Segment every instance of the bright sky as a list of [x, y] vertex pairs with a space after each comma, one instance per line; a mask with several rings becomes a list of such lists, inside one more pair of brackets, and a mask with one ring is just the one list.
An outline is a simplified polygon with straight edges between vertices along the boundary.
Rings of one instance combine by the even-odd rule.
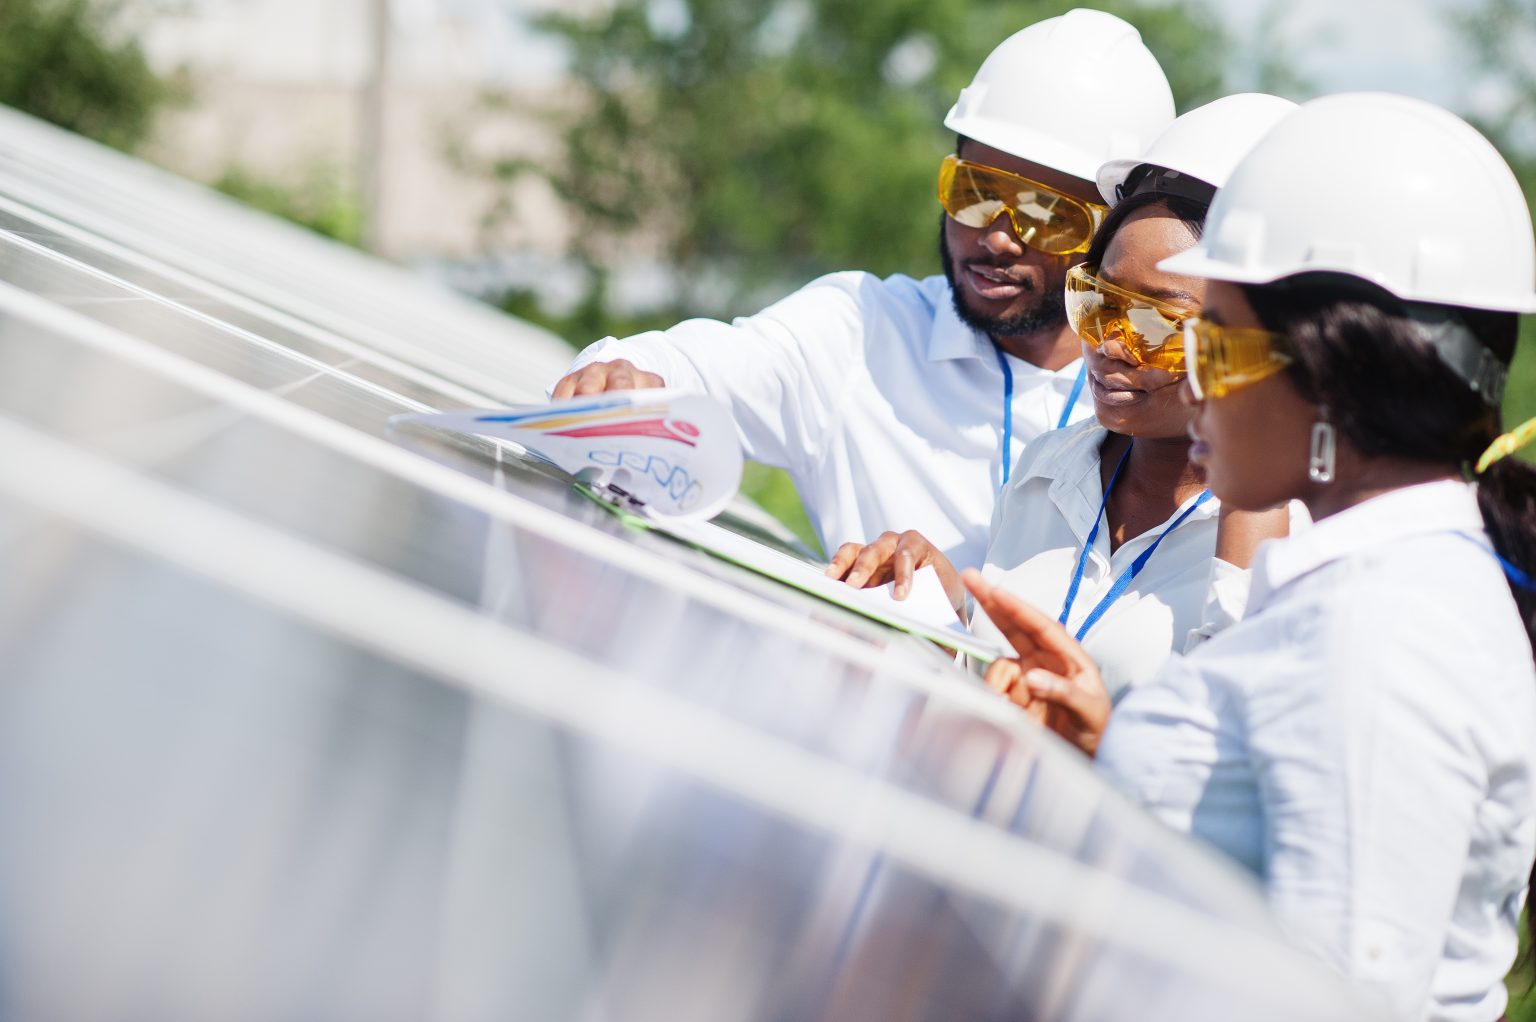
[[1472, 99], [1467, 81], [1471, 56], [1463, 49], [1450, 20], [1453, 13], [1475, 7], [1477, 0], [1208, 0], [1243, 38], [1252, 39], [1264, 12], [1281, 4], [1280, 37], [1295, 67], [1325, 92], [1382, 89], [1409, 94], [1447, 106], [1460, 107]]

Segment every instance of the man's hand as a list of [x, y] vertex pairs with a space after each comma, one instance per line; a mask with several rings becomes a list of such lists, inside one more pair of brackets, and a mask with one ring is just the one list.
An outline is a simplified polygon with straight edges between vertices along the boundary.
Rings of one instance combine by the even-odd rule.
[[640, 370], [625, 359], [609, 362], [594, 363], [564, 377], [557, 382], [551, 396], [556, 399], [593, 394], [609, 391], [656, 388], [665, 387], [665, 382], [660, 375]]
[[984, 675], [987, 685], [1022, 707], [1029, 715], [1091, 757], [1095, 755], [1110, 714], [1111, 702], [1094, 662], [1059, 623], [1018, 598], [986, 582], [979, 571], [970, 568], [961, 575], [967, 589], [1013, 647], [1018, 656], [994, 661]]
[[932, 566], [957, 612], [964, 602], [964, 592], [953, 564], [917, 531], [909, 531], [902, 533], [886, 532], [868, 544], [844, 543], [835, 553], [826, 572], [827, 576], [842, 580], [857, 588], [871, 588], [894, 582], [892, 596], [900, 601], [909, 595], [915, 572], [924, 566]]

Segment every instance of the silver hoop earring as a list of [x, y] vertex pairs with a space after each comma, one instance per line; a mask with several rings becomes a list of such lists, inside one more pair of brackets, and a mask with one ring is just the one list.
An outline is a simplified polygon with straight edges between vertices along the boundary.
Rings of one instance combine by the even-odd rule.
[[1335, 477], [1336, 432], [1333, 426], [1325, 420], [1320, 420], [1312, 427], [1308, 472], [1309, 479], [1315, 483], [1324, 484], [1332, 482]]

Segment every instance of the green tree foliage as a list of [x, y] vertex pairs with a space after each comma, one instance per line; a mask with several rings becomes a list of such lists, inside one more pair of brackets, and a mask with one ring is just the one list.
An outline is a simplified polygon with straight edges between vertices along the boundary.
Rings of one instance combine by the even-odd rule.
[[[610, 333], [620, 335], [687, 317], [748, 312], [821, 273], [848, 268], [923, 276], [937, 271], [938, 209], [933, 192], [938, 160], [954, 146], [941, 118], [991, 49], [1018, 29], [1076, 6], [1069, 0], [774, 0], [618, 0], [592, 15], [552, 13], [538, 24], [566, 44], [574, 86], [553, 118], [561, 146], [552, 162], [507, 161], [495, 169], [499, 177], [543, 174], [564, 202], [576, 229], [574, 255], [590, 269], [588, 294], [570, 314], [550, 315], [527, 291], [506, 295], [503, 306], [553, 328], [579, 346]], [[1164, 66], [1181, 110], [1219, 95], [1229, 42], [1219, 21], [1196, 0], [1095, 3], [1132, 21]], [[684, 288], [642, 321], [606, 301], [609, 276], [637, 253], [670, 264]], [[755, 468], [743, 489], [815, 545], [787, 476]]]
[[[575, 91], [557, 119], [562, 145], [557, 159], [545, 166], [508, 165], [508, 173], [545, 172], [577, 223], [578, 257], [591, 266], [614, 267], [640, 238], [688, 283], [681, 303], [688, 312], [743, 311], [742, 303], [778, 293], [829, 269], [852, 268], [923, 275], [936, 271], [937, 208], [931, 196], [937, 160], [953, 146], [940, 120], [989, 50], [1013, 31], [1074, 6], [1053, 0], [787, 0], [748, 4], [736, 0], [619, 0], [596, 15], [551, 14], [538, 24], [564, 41], [570, 54]], [[1218, 20], [1191, 0], [1166, 4], [1119, 2], [1102, 5], [1133, 20], [1168, 69], [1181, 107], [1219, 94], [1224, 36]]]
[[1233, 61], [1234, 79], [1228, 83], [1232, 91], [1255, 91], [1273, 94], [1301, 102], [1319, 95], [1320, 89], [1311, 77], [1297, 70], [1299, 52], [1328, 45], [1326, 31], [1313, 26], [1298, 33], [1295, 20], [1296, 8], [1284, 0], [1269, 0], [1259, 11], [1256, 24], [1243, 41]]
[[174, 86], [151, 71], [138, 44], [114, 31], [117, 4], [98, 0], [0, 0], [0, 102], [123, 150], [132, 150], [147, 137], [158, 109], [175, 95]]
[[[1460, 31], [1471, 56], [1472, 77], [1484, 97], [1484, 112], [1471, 119], [1499, 147], [1519, 178], [1529, 205], [1536, 214], [1536, 61], [1536, 0], [1483, 0], [1477, 7], [1453, 14], [1453, 22]], [[1536, 415], [1536, 315], [1523, 317], [1519, 348], [1510, 373], [1503, 408], [1506, 427]], [[1510, 1022], [1536, 1022], [1536, 965], [1525, 939], [1525, 918], [1521, 919], [1521, 953], [1506, 982], [1511, 998], [1506, 1015]], [[1520, 453], [1529, 460], [1533, 453], [1528, 449]]]
[[1478, 7], [1455, 14], [1455, 20], [1471, 50], [1475, 71], [1488, 93], [1486, 104], [1491, 110], [1477, 119], [1479, 126], [1497, 143], [1516, 168], [1528, 192], [1536, 188], [1536, 58], [1536, 0], [1484, 0]]
[[359, 246], [361, 238], [362, 211], [360, 202], [340, 171], [322, 164], [316, 164], [304, 170], [293, 180], [279, 181], [239, 165], [229, 167], [212, 183], [212, 187], [256, 209], [275, 215], [325, 236], [352, 246]]
[[[1519, 177], [1529, 205], [1536, 212], [1536, 56], [1536, 0], [1484, 0], [1474, 8], [1454, 14], [1454, 22], [1467, 43], [1481, 110], [1472, 121], [1498, 146]], [[1520, 349], [1512, 368], [1504, 405], [1506, 423], [1512, 425], [1536, 415], [1536, 317], [1528, 316], [1523, 320]], [[1536, 995], [1528, 999], [1519, 1017], [1536, 1020]]]

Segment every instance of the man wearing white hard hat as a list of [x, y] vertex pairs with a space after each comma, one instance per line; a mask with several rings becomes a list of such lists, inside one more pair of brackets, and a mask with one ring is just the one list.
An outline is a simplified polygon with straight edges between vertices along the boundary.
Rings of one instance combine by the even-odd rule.
[[1062, 294], [1067, 269], [1081, 258], [1104, 211], [1094, 180], [1105, 160], [1139, 155], [1174, 116], [1167, 78], [1132, 26], [1106, 13], [1076, 10], [1018, 31], [990, 54], [943, 122], [960, 137], [956, 152], [940, 168], [942, 274], [920, 280], [850, 271], [822, 277], [758, 314], [726, 323], [698, 320], [625, 339], [607, 338], [585, 350], [551, 392], [557, 397], [662, 385], [709, 393], [731, 406], [746, 456], [789, 470], [825, 549], [895, 528], [920, 528], [960, 567], [980, 564], [993, 504], [1023, 446], [1041, 433], [1089, 413], [1082, 395], [1078, 340], [1066, 323]]
[[[1038, 438], [1020, 458], [996, 508], [983, 573], [989, 583], [1056, 614], [1097, 661], [1111, 697], [1154, 675], [1171, 653], [1191, 647], [1240, 618], [1247, 598], [1249, 562], [1259, 541], [1286, 533], [1287, 512], [1242, 512], [1224, 506], [1205, 489], [1203, 475], [1189, 460], [1191, 411], [1183, 399], [1182, 324], [1199, 311], [1200, 282], [1156, 270], [1158, 260], [1196, 245], [1212, 198], [1240, 160], [1296, 104], [1274, 96], [1240, 93], [1182, 114], [1141, 157], [1109, 162], [1098, 170], [1099, 188], [1113, 207], [1083, 261], [1067, 274], [1068, 319], [1082, 340], [1095, 416]], [[851, 544], [835, 553], [829, 572], [859, 586], [892, 583], [903, 594], [917, 568], [932, 565], [958, 609], [964, 598], [957, 571], [919, 532], [887, 533], [861, 549]], [[971, 631], [1002, 644], [1007, 640], [984, 613], [969, 620]]]

